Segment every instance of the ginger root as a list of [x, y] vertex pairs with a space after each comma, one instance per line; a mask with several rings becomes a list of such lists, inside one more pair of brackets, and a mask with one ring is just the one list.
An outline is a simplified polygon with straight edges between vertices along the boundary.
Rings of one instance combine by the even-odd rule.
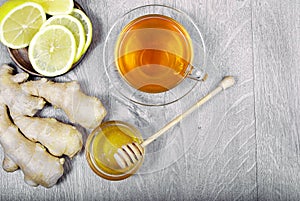
[[34, 97], [27, 93], [24, 93], [19, 84], [20, 83], [28, 79], [28, 74], [24, 73], [21, 73], [13, 76], [12, 73], [13, 73], [13, 69], [7, 65], [3, 65], [0, 69], [0, 102], [4, 103], [10, 108], [10, 112], [13, 113], [23, 115], [33, 116], [36, 112], [44, 107], [45, 103], [45, 102], [42, 98]]
[[4, 150], [3, 169], [9, 172], [13, 172], [19, 168], [23, 171], [25, 182], [30, 185], [34, 186], [41, 185], [47, 187], [53, 186], [63, 174], [64, 170], [63, 167], [64, 159], [58, 156], [66, 155], [72, 157], [82, 149], [82, 135], [76, 128], [70, 125], [59, 122], [53, 118], [47, 118], [33, 117], [37, 111], [42, 109], [47, 101], [58, 107], [62, 108], [73, 122], [78, 123], [87, 128], [94, 128], [99, 125], [107, 112], [98, 98], [88, 96], [82, 93], [79, 86], [76, 82], [64, 83], [55, 83], [42, 79], [38, 81], [27, 81], [28, 77], [28, 73], [20, 73], [13, 76], [13, 69], [7, 65], [3, 65], [0, 69], [0, 143]]
[[74, 127], [60, 122], [53, 118], [40, 118], [34, 117], [20, 116], [18, 117], [13, 117], [14, 122], [17, 126], [27, 138], [34, 142], [39, 142], [45, 146], [51, 154], [55, 156], [59, 156], [66, 155], [72, 158], [76, 154], [81, 150], [82, 146], [82, 136], [80, 132]]
[[19, 132], [17, 127], [10, 120], [6, 106], [0, 103], [0, 142], [4, 150], [5, 154], [5, 158], [3, 162], [3, 168], [7, 171], [15, 171], [19, 167], [23, 171], [24, 175], [24, 179], [27, 184], [34, 186], [41, 185], [45, 187], [50, 187], [57, 183], [57, 181], [63, 174], [64, 169], [63, 168], [64, 159], [62, 158], [60, 159], [49, 154], [43, 146], [37, 143], [32, 142], [27, 139]]
[[86, 95], [80, 91], [80, 87], [78, 83], [73, 81], [74, 82], [60, 83], [55, 83], [43, 78], [39, 80], [35, 81], [30, 81], [22, 84], [21, 86], [24, 91], [32, 95], [42, 97], [53, 105], [64, 110], [66, 114], [69, 118], [72, 123], [77, 123], [86, 128], [93, 129], [97, 127], [102, 121], [106, 114], [107, 113], [100, 100], [95, 97], [91, 97]]
[[61, 123], [52, 118], [38, 118], [32, 117], [36, 112], [44, 107], [45, 103], [44, 99], [27, 93], [21, 88], [20, 84], [28, 79], [28, 73], [23, 73], [12, 75], [14, 69], [7, 65], [3, 65], [0, 69], [0, 97], [3, 97], [0, 102], [8, 106], [9, 110], [14, 122], [25, 136], [34, 142], [39, 142], [47, 148], [52, 155], [59, 156], [65, 155], [72, 157], [82, 149], [82, 135], [76, 128], [66, 124]]

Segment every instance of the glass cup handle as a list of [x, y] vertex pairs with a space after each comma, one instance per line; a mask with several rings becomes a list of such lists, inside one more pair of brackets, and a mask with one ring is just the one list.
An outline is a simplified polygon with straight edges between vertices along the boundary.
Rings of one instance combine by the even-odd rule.
[[191, 64], [189, 70], [187, 74], [187, 78], [192, 79], [198, 81], [205, 81], [207, 79], [208, 75], [203, 69], [196, 68], [193, 66]]

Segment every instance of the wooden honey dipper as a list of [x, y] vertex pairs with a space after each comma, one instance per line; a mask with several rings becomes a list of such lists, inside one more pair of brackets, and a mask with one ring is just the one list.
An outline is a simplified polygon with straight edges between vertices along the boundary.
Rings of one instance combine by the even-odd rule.
[[209, 100], [222, 91], [234, 85], [235, 81], [233, 77], [231, 76], [227, 76], [222, 79], [222, 80], [217, 87], [200, 100], [186, 111], [172, 120], [161, 129], [146, 140], [140, 144], [136, 143], [135, 142], [130, 144], [124, 145], [116, 151], [118, 152], [114, 154], [114, 157], [119, 166], [122, 168], [130, 167], [140, 160], [144, 155], [144, 151], [145, 147], [162, 135], [168, 130], [179, 122], [188, 115], [194, 111]]

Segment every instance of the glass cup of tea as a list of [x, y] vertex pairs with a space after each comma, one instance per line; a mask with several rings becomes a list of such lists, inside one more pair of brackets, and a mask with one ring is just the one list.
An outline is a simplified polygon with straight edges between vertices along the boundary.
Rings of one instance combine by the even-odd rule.
[[132, 10], [127, 13], [117, 20], [110, 30], [105, 42], [103, 56], [104, 63], [106, 72], [115, 89], [126, 98], [132, 101], [140, 104], [153, 106], [164, 105], [175, 102], [187, 94], [201, 81], [205, 80], [207, 76], [205, 69], [206, 58], [205, 55], [205, 47], [202, 35], [198, 28], [190, 17], [182, 11], [163, 5], [146, 5]]

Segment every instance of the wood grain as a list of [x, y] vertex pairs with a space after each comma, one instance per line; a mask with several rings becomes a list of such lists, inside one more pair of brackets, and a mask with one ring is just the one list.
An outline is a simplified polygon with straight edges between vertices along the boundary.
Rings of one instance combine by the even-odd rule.
[[299, 161], [300, 153], [299, 128], [300, 124], [299, 119], [300, 115], [299, 110], [299, 94], [300, 76], [299, 72], [300, 56], [300, 4], [298, 0], [291, 1], [253, 0], [253, 25], [254, 47], [255, 98], [257, 139], [257, 149], [258, 184], [259, 188], [258, 195], [259, 200], [300, 200], [300, 165]]
[[[197, 15], [193, 18], [200, 19], [200, 26], [203, 30], [209, 54], [216, 67], [224, 74], [229, 74], [235, 76], [238, 80], [237, 85], [223, 97], [213, 100], [208, 107], [204, 107], [199, 113], [198, 127], [202, 128], [204, 132], [203, 136], [196, 141], [196, 145], [193, 150], [188, 152], [186, 159], [192, 158], [189, 165], [190, 169], [197, 164], [197, 170], [188, 173], [188, 181], [193, 185], [187, 185], [187, 190], [192, 186], [192, 191], [186, 194], [188, 199], [192, 199], [196, 197], [199, 200], [251, 200], [255, 199], [257, 190], [256, 181], [254, 111], [252, 59], [251, 20], [251, 5], [249, 1], [242, 2], [234, 1], [204, 1]], [[196, 7], [196, 5], [191, 5], [191, 7]]]
[[[299, 129], [300, 45], [300, 7], [299, 0], [195, 0], [174, 0], [170, 1], [156, 0], [117, 0], [113, 1], [97, 0], [79, 1], [90, 17], [94, 26], [93, 41], [88, 54], [80, 65], [69, 73], [54, 80], [61, 81], [78, 80], [84, 92], [101, 99], [109, 112], [106, 120], [116, 119], [125, 120], [141, 128], [145, 138], [188, 107], [192, 105], [209, 90], [215, 87], [216, 80], [225, 75], [233, 75], [237, 80], [236, 86], [215, 98], [172, 129], [167, 134], [150, 145], [144, 165], [136, 175], [119, 182], [111, 182], [96, 176], [88, 166], [83, 151], [71, 161], [67, 160], [65, 167], [66, 173], [57, 185], [48, 190], [42, 187], [32, 188], [24, 183], [21, 170], [10, 174], [0, 169], [0, 200], [208, 200], [300, 200], [300, 151]], [[105, 73], [102, 61], [104, 41], [111, 25], [123, 14], [135, 7], [153, 3], [165, 4], [179, 9], [185, 12], [192, 18], [203, 33], [209, 57], [208, 67], [215, 73], [205, 84], [196, 87], [193, 92], [179, 102], [163, 107], [150, 108], [133, 104], [117, 96]], [[66, 116], [60, 111], [49, 107], [40, 115], [57, 117], [60, 121], [67, 121]], [[1, 63], [12, 63], [5, 48], [0, 44], [0, 55]], [[91, 131], [80, 128], [84, 136], [84, 141]], [[0, 161], [4, 151], [0, 150]], [[1, 5], [6, 0], [0, 0]]]

